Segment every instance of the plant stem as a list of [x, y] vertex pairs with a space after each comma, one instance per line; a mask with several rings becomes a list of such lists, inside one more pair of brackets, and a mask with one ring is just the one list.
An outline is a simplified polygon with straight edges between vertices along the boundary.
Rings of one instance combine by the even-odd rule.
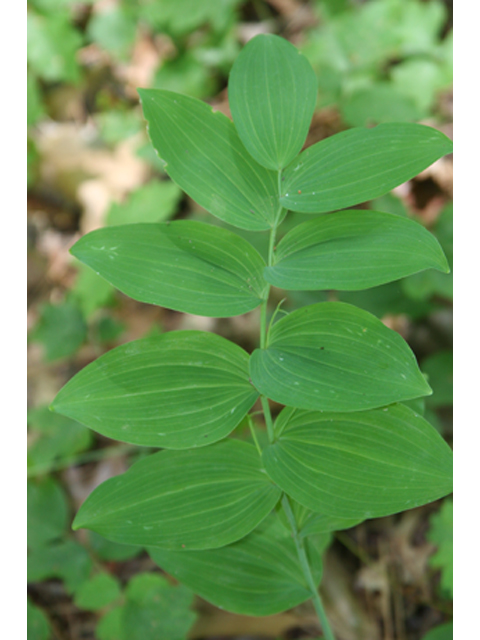
[[273, 421], [269, 404], [268, 399], [264, 396], [260, 396], [260, 400], [262, 405], [268, 435], [270, 444], [274, 442], [274, 432]]
[[[265, 349], [267, 346], [267, 338], [268, 334], [267, 325], [267, 314], [268, 302], [270, 290], [270, 286], [268, 286], [265, 292], [265, 296], [261, 306], [260, 339], [260, 348]], [[273, 422], [268, 400], [265, 396], [261, 396], [260, 398], [267, 428], [268, 437], [271, 444], [274, 440], [274, 435]], [[270, 231], [268, 258], [268, 266], [273, 265], [274, 249], [277, 226], [277, 221]], [[281, 210], [280, 208], [279, 215]]]
[[247, 415], [247, 419], [248, 423], [251, 433], [253, 439], [258, 452], [261, 458], [262, 453], [262, 450], [259, 444], [256, 434], [251, 415]]
[[[282, 505], [289, 521], [296, 547], [302, 571], [312, 596], [312, 600], [325, 638], [325, 640], [336, 640], [331, 629], [311, 571], [310, 565], [306, 551], [304, 541], [299, 534], [295, 516], [291, 508], [287, 495], [284, 494], [282, 498]], [[261, 311], [260, 348], [266, 348], [269, 328], [267, 331], [267, 308], [270, 289], [268, 285], [262, 305]], [[268, 400], [264, 395], [260, 397], [264, 415], [270, 444], [274, 442], [274, 430], [272, 417]], [[272, 228], [270, 234], [268, 256], [268, 266], [272, 266], [274, 261], [274, 253], [276, 234], [278, 224], [284, 209], [280, 206], [277, 215], [275, 224]], [[281, 195], [281, 169], [278, 173], [278, 184], [279, 198]]]
[[267, 324], [267, 315], [268, 295], [270, 287], [269, 286], [265, 299], [262, 303], [261, 308], [260, 331], [260, 348], [266, 348]]
[[336, 640], [331, 628], [316, 585], [312, 574], [303, 539], [299, 535], [295, 516], [292, 510], [287, 496], [284, 494], [282, 498], [282, 505], [290, 524], [300, 563], [305, 579], [312, 595], [312, 599], [322, 630], [324, 636], [326, 640]]

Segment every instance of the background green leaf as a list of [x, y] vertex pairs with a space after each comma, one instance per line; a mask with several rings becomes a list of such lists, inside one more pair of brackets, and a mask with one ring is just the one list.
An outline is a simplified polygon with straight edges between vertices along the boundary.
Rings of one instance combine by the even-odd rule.
[[182, 449], [210, 444], [226, 436], [236, 427], [256, 401], [258, 393], [249, 382], [248, 354], [237, 345], [215, 334], [196, 331], [177, 331], [135, 341], [111, 350], [87, 366], [65, 385], [51, 405], [55, 411], [76, 419], [105, 436], [134, 444], [167, 448]]
[[409, 95], [405, 95], [390, 82], [374, 82], [355, 90], [342, 100], [341, 110], [344, 121], [354, 127], [361, 127], [367, 124], [378, 124], [388, 122], [415, 122], [421, 118], [422, 113]]
[[131, 193], [127, 202], [119, 203], [113, 203], [107, 215], [107, 224], [113, 226], [123, 224], [148, 223], [162, 222], [167, 220], [173, 216], [176, 212], [178, 204], [183, 194], [177, 185], [170, 181], [156, 181], [152, 180], [137, 190]]
[[30, 336], [32, 340], [42, 343], [47, 361], [52, 361], [72, 356], [83, 343], [87, 336], [87, 326], [81, 311], [73, 302], [67, 301], [59, 304], [52, 304], [46, 303], [41, 307], [39, 320]]
[[430, 528], [427, 534], [428, 540], [436, 545], [436, 550], [430, 559], [430, 565], [437, 569], [441, 569], [441, 577], [440, 586], [444, 593], [451, 599], [453, 598], [453, 500], [445, 500], [442, 504], [439, 511], [430, 517]]
[[28, 11], [27, 20], [27, 57], [30, 67], [39, 77], [51, 82], [63, 81], [76, 83], [80, 78], [80, 69], [76, 57], [76, 52], [83, 43], [83, 38], [79, 31], [73, 26], [64, 12], [53, 13], [47, 17]]
[[[62, 486], [52, 477], [46, 477], [42, 479], [28, 481], [27, 486], [27, 544], [29, 548], [39, 548], [63, 536], [67, 528], [69, 513], [67, 498]], [[48, 519], [44, 518], [46, 513], [50, 514]]]
[[301, 153], [284, 171], [281, 202], [287, 209], [308, 213], [319, 213], [336, 210], [365, 202], [381, 196], [415, 176], [441, 157], [452, 152], [452, 143], [443, 133], [430, 127], [412, 123], [385, 123], [371, 129], [354, 128], [334, 135], [313, 145]]
[[298, 408], [331, 411], [354, 411], [378, 407], [394, 402], [430, 394], [431, 390], [418, 368], [414, 355], [405, 341], [371, 314], [346, 303], [328, 302], [308, 306], [293, 312], [273, 325], [270, 331], [267, 348], [255, 350], [250, 359], [250, 373], [253, 384], [259, 392], [279, 403]]
[[207, 447], [182, 451], [161, 451], [137, 462], [124, 474], [104, 482], [85, 501], [77, 514], [73, 525], [74, 529], [85, 527], [96, 531], [108, 538], [121, 543], [146, 545], [174, 549], [204, 549], [220, 547], [242, 538], [255, 528], [271, 511], [280, 497], [280, 490], [274, 486], [261, 467], [257, 451], [251, 444], [229, 439]]
[[107, 572], [99, 572], [90, 579], [83, 583], [76, 591], [74, 597], [74, 601], [76, 606], [82, 609], [90, 610], [94, 611], [102, 609], [120, 597], [121, 591], [119, 581]]
[[441, 247], [435, 237], [421, 225], [412, 220], [392, 214], [375, 211], [354, 210], [339, 212], [300, 224], [288, 233], [279, 243], [275, 253], [275, 264], [264, 269], [265, 279], [276, 287], [292, 290], [359, 290], [390, 282], [428, 268], [434, 268], [447, 273], [448, 265]]
[[101, 560], [119, 562], [127, 560], [137, 556], [142, 552], [142, 547], [131, 545], [126, 545], [113, 542], [108, 540], [99, 534], [93, 531], [88, 531], [88, 541], [87, 546], [93, 553], [97, 557]]
[[136, 23], [134, 18], [134, 14], [130, 11], [128, 6], [114, 5], [109, 9], [95, 12], [88, 24], [88, 28], [87, 33], [89, 38], [103, 49], [113, 55], [121, 59], [126, 58], [130, 50], [133, 46], [136, 34]]
[[143, 89], [139, 91], [151, 141], [160, 156], [166, 163], [165, 171], [194, 200], [212, 214], [228, 223], [243, 229], [265, 230], [271, 227], [279, 208], [278, 200], [277, 173], [268, 171], [253, 160], [243, 145], [232, 122], [220, 112], [213, 112], [210, 106], [199, 100], [168, 91]]
[[431, 630], [424, 636], [423, 636], [422, 640], [453, 640], [453, 622], [449, 622], [440, 625]]
[[141, 574], [134, 577], [130, 582], [126, 591], [127, 602], [124, 608], [122, 619], [122, 633], [125, 640], [138, 636], [146, 640], [156, 640], [160, 637], [164, 637], [170, 640], [185, 640], [189, 630], [196, 618], [195, 613], [189, 609], [193, 605], [194, 594], [183, 585], [175, 586], [169, 584], [165, 578], [156, 574]]
[[420, 416], [407, 407], [398, 404], [374, 410], [348, 414], [298, 411], [290, 413], [290, 419], [276, 442], [264, 449], [262, 457], [267, 471], [277, 485], [301, 504], [314, 511], [340, 518], [365, 519], [389, 515], [430, 502], [452, 492], [452, 451], [438, 432]]
[[139, 636], [144, 640], [159, 640], [159, 638], [168, 638], [168, 640], [185, 640], [189, 631], [197, 616], [191, 609], [195, 595], [184, 585], [173, 586], [162, 576], [156, 573], [139, 573], [131, 578], [124, 593], [125, 600], [124, 604], [115, 608], [102, 618], [95, 630], [99, 640], [130, 640]]
[[277, 170], [282, 169], [300, 152], [308, 133], [316, 102], [317, 88], [317, 80], [314, 72], [307, 59], [288, 41], [275, 35], [260, 34], [250, 40], [235, 61], [231, 71], [228, 86], [229, 103], [236, 129], [244, 145], [256, 161], [268, 169]]
[[[249, 535], [238, 542], [222, 548], [205, 551], [174, 551], [152, 548], [148, 550], [151, 557], [160, 567], [188, 586], [206, 600], [225, 610], [240, 614], [257, 616], [270, 615], [289, 609], [309, 599], [311, 595], [298, 563], [297, 552], [290, 532], [283, 527], [277, 518], [270, 517]], [[307, 544], [308, 555], [312, 565], [315, 583], [319, 585], [322, 569], [321, 559], [313, 547]]]
[[65, 540], [42, 548], [34, 548], [28, 556], [27, 571], [27, 582], [36, 582], [53, 578], [62, 579], [68, 593], [73, 593], [88, 579], [93, 565], [91, 558], [85, 548], [72, 540]]
[[82, 425], [68, 418], [51, 412], [48, 407], [44, 406], [29, 411], [27, 416], [29, 429], [28, 464], [29, 468], [48, 470], [50, 465], [59, 459], [74, 455], [89, 448], [93, 442], [92, 433]]
[[42, 610], [37, 607], [27, 598], [27, 636], [28, 640], [48, 640], [51, 635], [51, 630], [49, 622]]
[[92, 315], [98, 310], [112, 305], [115, 299], [115, 290], [112, 285], [86, 265], [80, 264], [76, 281], [70, 293], [70, 299], [81, 312], [86, 320], [90, 320]]
[[432, 396], [428, 398], [428, 405], [431, 407], [444, 407], [453, 405], [453, 351], [450, 350], [439, 351], [424, 359], [421, 363], [422, 370], [427, 376], [428, 381], [433, 390]]
[[200, 222], [182, 220], [169, 223], [125, 225], [98, 229], [82, 237], [71, 249], [71, 253], [124, 293], [142, 302], [159, 305], [182, 312], [213, 317], [226, 317], [243, 314], [260, 305], [266, 283], [263, 278], [264, 261], [255, 249], [249, 243], [230, 231]]

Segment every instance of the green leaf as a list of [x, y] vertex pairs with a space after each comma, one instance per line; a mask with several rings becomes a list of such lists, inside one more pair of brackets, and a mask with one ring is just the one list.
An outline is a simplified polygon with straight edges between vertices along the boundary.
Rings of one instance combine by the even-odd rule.
[[354, 128], [334, 135], [313, 145], [300, 154], [284, 171], [281, 202], [287, 209], [308, 213], [321, 213], [355, 205], [379, 197], [412, 178], [441, 157], [452, 152], [452, 143], [443, 133], [424, 125], [408, 123], [385, 123], [371, 129]]
[[222, 31], [226, 29], [229, 22], [235, 18], [235, 8], [242, 0], [212, 0], [206, 1], [190, 0], [155, 0], [147, 3], [142, 2], [142, 16], [157, 31], [161, 32], [166, 31], [177, 38], [195, 30], [207, 23], [214, 31]]
[[120, 597], [121, 592], [118, 580], [106, 572], [100, 572], [89, 580], [83, 583], [75, 593], [74, 598], [75, 605], [81, 609], [96, 611], [105, 607]]
[[173, 586], [161, 575], [150, 573], [143, 573], [135, 576], [131, 579], [125, 593], [127, 600], [122, 612], [122, 640], [130, 640], [137, 637], [146, 640], [159, 640], [159, 638], [168, 638], [168, 640], [185, 640], [189, 630], [195, 621], [196, 615], [191, 609], [195, 595], [184, 585]]
[[101, 617], [95, 629], [96, 637], [100, 640], [122, 640], [123, 626], [123, 614], [124, 608], [120, 606], [113, 608]]
[[195, 613], [190, 609], [193, 603], [194, 595], [188, 588], [182, 585], [175, 586], [171, 584], [162, 576], [157, 573], [140, 573], [132, 577], [127, 586], [124, 593], [125, 603], [113, 609], [102, 618], [97, 626], [96, 631], [99, 640], [129, 640], [140, 637], [144, 640], [159, 640], [159, 638], [168, 638], [168, 640], [185, 640], [190, 629], [196, 618]]
[[444, 272], [449, 270], [444, 253], [436, 238], [417, 222], [392, 214], [360, 210], [349, 210], [313, 219], [297, 226], [280, 241], [275, 254], [275, 265], [264, 269], [265, 279], [276, 287], [292, 290], [314, 290], [319, 289], [354, 290], [365, 289], [396, 280], [428, 268], [434, 268]]
[[421, 640], [453, 640], [453, 622], [449, 622], [440, 625], [429, 631]]
[[89, 319], [93, 314], [97, 310], [110, 305], [114, 299], [115, 291], [112, 285], [89, 268], [82, 264], [73, 287], [70, 292], [71, 299], [82, 313], [85, 319]]
[[436, 430], [420, 416], [404, 405], [393, 405], [383, 408], [350, 414], [300, 411], [290, 412], [290, 418], [277, 441], [263, 450], [262, 456], [267, 472], [277, 485], [301, 504], [314, 511], [340, 518], [365, 519], [385, 516], [416, 507], [443, 497], [452, 491], [452, 451]]
[[134, 444], [166, 448], [181, 449], [210, 444], [225, 437], [236, 427], [256, 401], [258, 394], [249, 381], [247, 353], [237, 345], [215, 334], [197, 331], [176, 331], [134, 341], [111, 350], [87, 366], [63, 387], [52, 404], [53, 410], [78, 420], [105, 436]]
[[[294, 515], [297, 527], [300, 537], [304, 538], [309, 537], [312, 543], [320, 551], [324, 544], [329, 544], [331, 539], [329, 533], [353, 527], [361, 522], [358, 518], [352, 519], [340, 518], [312, 512], [311, 510], [290, 497], [289, 502]], [[281, 502], [276, 507], [276, 512], [280, 520], [289, 532], [291, 531], [291, 526]], [[284, 415], [290, 415], [290, 411], [298, 411], [290, 408], [284, 410], [277, 418], [276, 425], [282, 420]]]
[[144, 125], [142, 117], [138, 111], [124, 109], [117, 107], [112, 109], [103, 111], [95, 115], [94, 121], [98, 130], [100, 137], [105, 144], [112, 147], [126, 141], [126, 139], [135, 136], [140, 137], [139, 134], [143, 137]]
[[137, 30], [137, 26], [134, 13], [127, 7], [119, 6], [113, 6], [113, 8], [102, 11], [94, 11], [88, 23], [87, 31], [89, 38], [100, 46], [100, 48], [120, 59], [127, 59], [134, 42]]
[[341, 101], [341, 112], [343, 120], [352, 127], [360, 127], [388, 122], [407, 122], [418, 121], [423, 114], [410, 97], [394, 87], [391, 82], [375, 82], [355, 90]]
[[262, 167], [253, 160], [243, 145], [232, 122], [220, 112], [213, 112], [211, 107], [202, 101], [169, 91], [143, 89], [139, 91], [151, 141], [160, 156], [166, 163], [165, 169], [168, 174], [185, 192], [210, 213], [232, 225], [249, 230], [266, 230], [272, 226], [279, 208], [278, 197], [277, 174]]
[[49, 362], [72, 356], [79, 348], [87, 337], [87, 327], [80, 309], [73, 303], [67, 301], [60, 304], [46, 304], [42, 305], [38, 322], [31, 334], [31, 339], [42, 343], [45, 351], [45, 360]]
[[406, 60], [394, 66], [391, 72], [392, 80], [392, 84], [396, 91], [404, 96], [404, 99], [409, 99], [414, 102], [420, 112], [426, 115], [434, 111], [437, 94], [444, 86], [443, 70], [438, 60], [417, 57]]
[[137, 190], [130, 194], [128, 201], [123, 203], [113, 203], [107, 215], [107, 225], [113, 225], [143, 223], [152, 223], [165, 221], [172, 217], [176, 212], [182, 193], [178, 186], [172, 181], [151, 181]]
[[48, 640], [51, 636], [51, 630], [49, 622], [42, 610], [37, 607], [27, 598], [27, 636], [28, 640]]
[[83, 38], [79, 31], [72, 26], [68, 14], [59, 12], [46, 17], [29, 11], [27, 17], [28, 34], [27, 39], [27, 57], [30, 68], [40, 77], [48, 82], [57, 82], [62, 81], [76, 83], [80, 78], [80, 68], [77, 61], [76, 51], [82, 46]]
[[444, 350], [435, 353], [422, 361], [421, 366], [422, 370], [427, 376], [429, 383], [433, 390], [433, 394], [428, 400], [429, 407], [441, 407], [453, 405], [453, 350]]
[[212, 69], [203, 62], [199, 57], [199, 48], [195, 47], [195, 49], [188, 49], [182, 52], [179, 51], [177, 57], [165, 59], [162, 64], [156, 71], [152, 82], [151, 87], [183, 94], [200, 99], [207, 99], [217, 94], [220, 89], [218, 81], [217, 70], [212, 73]]
[[[206, 600], [221, 608], [234, 613], [256, 616], [271, 615], [291, 608], [309, 599], [311, 595], [300, 568], [296, 549], [290, 532], [285, 529], [276, 517], [270, 517], [254, 531], [238, 542], [220, 549], [204, 551], [173, 551], [153, 548], [148, 550], [151, 557], [160, 567], [185, 584]], [[316, 584], [320, 583], [322, 568], [321, 558], [312, 546], [306, 544]]]
[[355, 411], [378, 407], [394, 402], [430, 394], [431, 390], [421, 373], [411, 349], [398, 333], [388, 328], [373, 315], [346, 303], [328, 302], [308, 306], [293, 312], [276, 323], [270, 330], [267, 348], [254, 350], [250, 360], [250, 375], [253, 383], [260, 393], [279, 403], [298, 408], [331, 411]]
[[102, 560], [109, 561], [119, 562], [131, 559], [139, 555], [142, 551], [142, 547], [131, 545], [120, 544], [110, 541], [93, 531], [88, 532], [88, 548], [90, 548], [96, 556]]
[[[40, 480], [28, 481], [27, 486], [27, 544], [29, 548], [40, 548], [52, 541], [62, 537], [66, 531], [68, 522], [69, 510], [67, 499], [62, 487], [53, 477], [48, 476]], [[48, 518], [44, 517], [48, 512]]]
[[48, 470], [49, 466], [57, 459], [74, 455], [89, 448], [92, 442], [92, 433], [82, 425], [66, 417], [51, 412], [48, 407], [44, 406], [28, 411], [28, 425], [30, 429], [30, 436], [28, 450], [28, 462], [29, 468], [33, 467]]
[[441, 580], [440, 585], [442, 589], [449, 598], [453, 598], [453, 500], [445, 500], [442, 505], [439, 511], [430, 518], [430, 529], [427, 534], [428, 540], [436, 545], [437, 549], [430, 559], [430, 566], [441, 569]]
[[364, 518], [344, 518], [328, 515], [315, 513], [309, 517], [301, 529], [300, 534], [303, 537], [311, 536], [328, 533], [328, 532], [339, 531], [351, 528], [363, 522]]
[[268, 169], [277, 170], [281, 169], [294, 159], [301, 150], [307, 136], [316, 103], [317, 81], [315, 74], [307, 59], [288, 41], [275, 35], [266, 35], [262, 34], [251, 39], [237, 58], [231, 71], [228, 87], [229, 102], [235, 126], [244, 145], [257, 162]]
[[35, 549], [28, 555], [28, 565], [27, 578], [28, 582], [36, 582], [54, 578], [58, 578], [64, 581], [68, 593], [74, 593], [88, 578], [92, 568], [92, 562], [86, 549], [72, 540], [67, 540], [57, 544]]
[[200, 222], [182, 220], [169, 223], [127, 225], [97, 229], [81, 238], [71, 249], [71, 253], [124, 293], [139, 301], [162, 306], [182, 312], [213, 317], [228, 317], [245, 313], [256, 308], [262, 301], [266, 284], [263, 278], [264, 261], [252, 246], [233, 232]]
[[256, 448], [247, 443], [230, 439], [201, 449], [182, 451], [163, 451], [138, 461], [125, 474], [107, 481], [98, 487], [81, 506], [73, 525], [74, 530], [83, 527], [94, 530], [108, 538], [121, 543], [146, 545], [174, 549], [204, 549], [220, 547], [242, 538], [255, 528], [274, 507], [281, 493], [272, 483], [261, 467]]
[[[291, 509], [295, 518], [296, 526], [297, 530], [300, 531], [313, 513], [308, 509], [294, 500], [290, 499], [289, 501]], [[281, 500], [276, 506], [275, 512], [283, 526], [291, 533], [291, 524]], [[265, 439], [264, 446], [268, 446], [269, 441]]]

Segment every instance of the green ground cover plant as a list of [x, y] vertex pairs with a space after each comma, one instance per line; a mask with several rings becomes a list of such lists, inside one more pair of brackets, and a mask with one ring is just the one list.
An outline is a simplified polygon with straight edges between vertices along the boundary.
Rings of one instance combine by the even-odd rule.
[[448, 20], [446, 4], [437, 0], [422, 2], [418, 0], [371, 0], [367, 2], [327, 2], [319, 0], [314, 5], [319, 17], [318, 25], [309, 30], [302, 51], [313, 65], [319, 84], [319, 102], [320, 106], [337, 105], [343, 120], [351, 126], [361, 126], [392, 121], [418, 121], [442, 110], [439, 97], [452, 86], [452, 32], [448, 30]]
[[[419, 506], [448, 495], [452, 489], [452, 449], [418, 411], [414, 401], [432, 393], [407, 342], [370, 313], [347, 302], [317, 302], [285, 314], [280, 305], [271, 313], [272, 286], [285, 291], [361, 291], [433, 268], [445, 274], [450, 268], [439, 242], [420, 223], [392, 213], [350, 208], [380, 197], [452, 151], [450, 139], [433, 128], [411, 123], [386, 123], [372, 129], [352, 128], [302, 150], [317, 100], [317, 79], [309, 62], [289, 42], [277, 36], [261, 35], [250, 40], [234, 63], [229, 80], [229, 99], [233, 122], [198, 99], [164, 89], [139, 90], [150, 138], [171, 179], [201, 206], [223, 222], [244, 231], [268, 235], [268, 256], [266, 261], [250, 242], [231, 229], [191, 220], [109, 226], [89, 233], [73, 245], [72, 254], [119, 290], [137, 300], [196, 315], [223, 318], [260, 310], [258, 348], [251, 354], [224, 337], [203, 331], [173, 331], [115, 347], [79, 372], [58, 394], [51, 408], [109, 437], [131, 444], [162, 449], [137, 461], [128, 471], [101, 484], [82, 505], [72, 527], [90, 529], [115, 542], [146, 547], [155, 563], [207, 600], [227, 610], [248, 615], [271, 615], [312, 598], [325, 638], [334, 638], [317, 589], [322, 575], [322, 555], [331, 531]], [[281, 226], [292, 211], [312, 216], [282, 234]], [[247, 423], [252, 437], [247, 442], [236, 428]], [[271, 401], [284, 406], [274, 421]]]

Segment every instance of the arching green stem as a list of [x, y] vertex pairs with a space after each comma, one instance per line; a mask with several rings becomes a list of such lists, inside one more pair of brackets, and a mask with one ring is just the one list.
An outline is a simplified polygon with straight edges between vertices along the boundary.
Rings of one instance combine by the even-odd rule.
[[290, 524], [292, 531], [292, 535], [296, 546], [299, 559], [303, 574], [312, 595], [312, 600], [318, 617], [320, 622], [325, 640], [336, 640], [327, 617], [316, 585], [312, 573], [306, 552], [303, 538], [300, 537], [297, 526], [295, 516], [289, 502], [288, 497], [284, 494], [282, 498], [282, 505]]

